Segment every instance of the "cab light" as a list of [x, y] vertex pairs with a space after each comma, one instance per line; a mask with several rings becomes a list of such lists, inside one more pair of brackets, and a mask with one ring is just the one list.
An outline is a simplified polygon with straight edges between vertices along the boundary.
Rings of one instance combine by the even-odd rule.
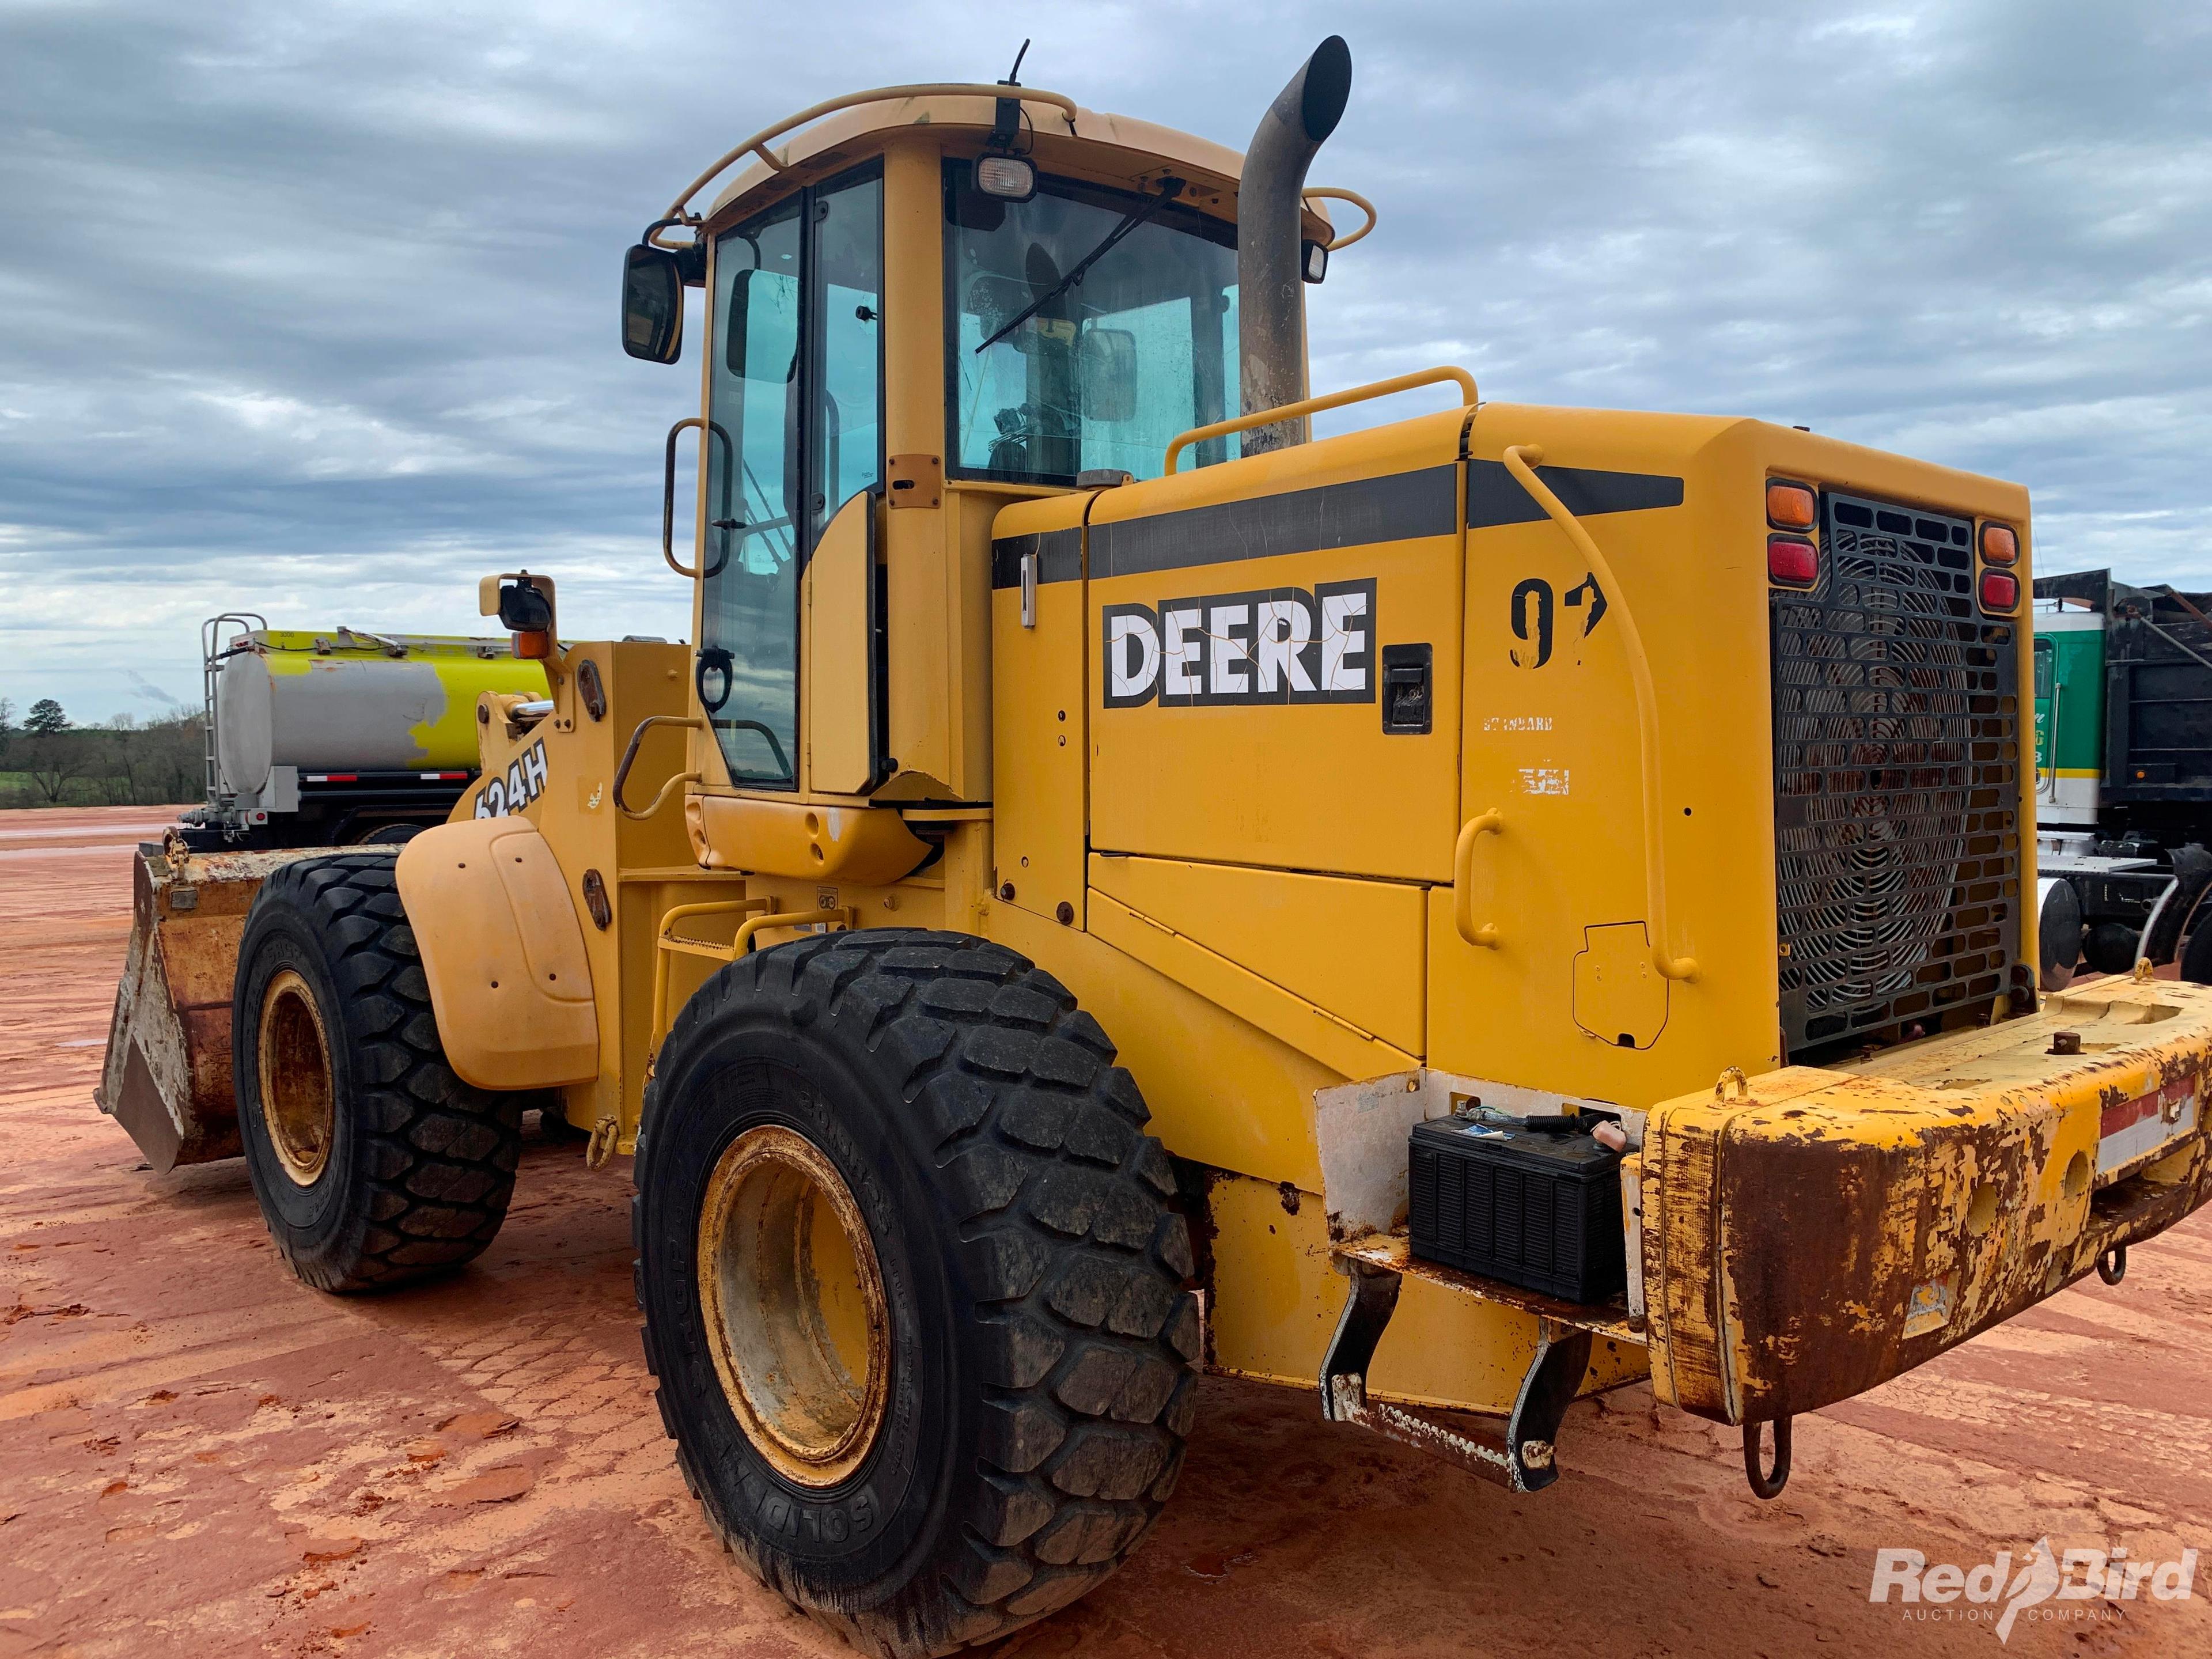
[[2008, 566], [2014, 564], [2019, 556], [2016, 533], [2009, 527], [1997, 523], [1984, 523], [1981, 532], [1981, 549], [1984, 561], [1989, 564]]
[[1819, 577], [1819, 555], [1814, 543], [1799, 538], [1777, 535], [1769, 537], [1768, 557], [1770, 578], [1775, 581], [1796, 586], [1812, 586]]
[[1017, 202], [1026, 202], [1035, 195], [1036, 184], [1033, 163], [1022, 158], [1000, 155], [988, 155], [977, 161], [975, 177], [977, 187], [983, 194]]
[[1771, 480], [1766, 486], [1766, 510], [1771, 525], [1780, 529], [1810, 530], [1815, 522], [1816, 500], [1814, 491], [1805, 485]]
[[1979, 584], [1979, 599], [1984, 609], [1993, 611], [2011, 611], [2016, 605], [2019, 594], [2018, 579], [2011, 574], [1997, 570], [1986, 570], [1982, 573]]

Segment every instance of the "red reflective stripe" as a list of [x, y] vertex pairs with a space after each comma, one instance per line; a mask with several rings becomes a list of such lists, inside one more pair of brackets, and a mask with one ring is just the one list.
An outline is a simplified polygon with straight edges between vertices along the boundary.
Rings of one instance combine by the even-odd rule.
[[2104, 1109], [2100, 1121], [2100, 1138], [2106, 1138], [2123, 1132], [2146, 1119], [2158, 1115], [2158, 1099], [2155, 1094], [2142, 1096]]

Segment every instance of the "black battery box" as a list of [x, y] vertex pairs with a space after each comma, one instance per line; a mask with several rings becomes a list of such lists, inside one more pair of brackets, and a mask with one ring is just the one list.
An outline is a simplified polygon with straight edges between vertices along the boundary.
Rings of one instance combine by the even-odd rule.
[[1561, 1134], [1455, 1116], [1422, 1123], [1411, 1131], [1409, 1152], [1410, 1249], [1413, 1256], [1581, 1304], [1601, 1304], [1624, 1291], [1626, 1271], [1618, 1154], [1600, 1146], [1586, 1133]]

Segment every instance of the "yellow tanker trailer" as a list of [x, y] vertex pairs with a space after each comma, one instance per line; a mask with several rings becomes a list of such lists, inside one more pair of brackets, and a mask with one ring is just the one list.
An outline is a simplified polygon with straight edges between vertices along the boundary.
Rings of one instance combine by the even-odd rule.
[[[141, 860], [141, 935], [199, 927], [226, 970], [207, 981], [198, 1055], [147, 1056], [149, 1111], [221, 1069], [271, 1236], [303, 1279], [337, 1292], [395, 1285], [480, 1251], [506, 1212], [523, 1103], [555, 1101], [596, 1161], [635, 1152], [637, 1284], [660, 1415], [710, 1524], [763, 1581], [878, 1654], [929, 1655], [997, 1638], [1085, 1593], [1134, 1549], [1175, 1488], [1202, 1369], [1314, 1389], [1322, 1413], [1416, 1443], [1521, 1492], [1548, 1485], [1570, 1401], [1646, 1376], [1657, 1398], [1741, 1431], [1753, 1486], [1779, 1491], [1791, 1418], [1879, 1384], [2058, 1291], [2193, 1210], [2212, 1188], [2201, 1112], [2212, 988], [2122, 979], [2039, 1001], [2035, 981], [2025, 489], [1759, 421], [1485, 403], [1457, 368], [1309, 398], [1302, 297], [1343, 236], [1304, 174], [1349, 96], [1349, 53], [1332, 39], [1284, 89], [1244, 154], [1010, 82], [902, 87], [837, 99], [744, 138], [674, 202], [626, 259], [623, 343], [635, 357], [677, 362], [688, 285], [704, 289], [700, 410], [669, 433], [665, 557], [690, 590], [693, 645], [564, 640], [549, 579], [487, 576], [479, 599], [546, 668], [547, 694], [478, 698], [481, 782], [404, 849]], [[1310, 442], [1311, 414], [1430, 384], [1450, 407]], [[674, 463], [685, 431], [700, 445], [696, 529], [678, 552]]]

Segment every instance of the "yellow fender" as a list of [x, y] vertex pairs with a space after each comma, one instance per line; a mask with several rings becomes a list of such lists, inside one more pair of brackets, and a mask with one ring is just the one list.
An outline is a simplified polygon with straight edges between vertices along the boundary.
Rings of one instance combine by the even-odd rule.
[[505, 816], [464, 820], [426, 830], [404, 845], [396, 866], [399, 893], [419, 949], [441, 1041], [453, 1071], [474, 1086], [497, 1090], [535, 1089], [591, 1082], [599, 1073], [599, 1039], [592, 978], [576, 905], [558, 862], [538, 828], [524, 817]]

